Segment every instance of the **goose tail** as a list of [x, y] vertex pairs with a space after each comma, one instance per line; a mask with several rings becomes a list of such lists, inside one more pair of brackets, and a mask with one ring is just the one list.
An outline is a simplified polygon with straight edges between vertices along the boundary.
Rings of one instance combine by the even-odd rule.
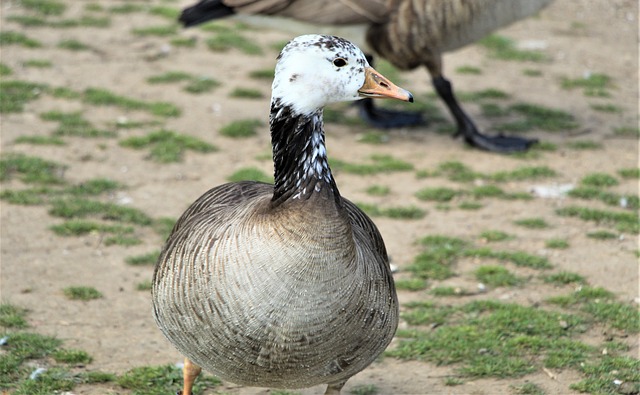
[[222, 0], [201, 0], [200, 2], [183, 10], [178, 20], [185, 27], [191, 27], [208, 21], [225, 17], [234, 14], [233, 9], [223, 4]]

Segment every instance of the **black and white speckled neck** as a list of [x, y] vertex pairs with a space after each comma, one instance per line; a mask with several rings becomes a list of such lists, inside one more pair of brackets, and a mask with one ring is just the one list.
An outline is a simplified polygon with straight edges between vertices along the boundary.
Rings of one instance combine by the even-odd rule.
[[296, 115], [290, 107], [282, 105], [280, 100], [274, 99], [271, 106], [270, 119], [273, 153], [275, 186], [272, 201], [277, 205], [289, 199], [306, 200], [314, 194], [322, 192], [332, 194], [338, 203], [340, 195], [330, 170], [326, 153], [323, 123], [322, 108], [311, 114]]

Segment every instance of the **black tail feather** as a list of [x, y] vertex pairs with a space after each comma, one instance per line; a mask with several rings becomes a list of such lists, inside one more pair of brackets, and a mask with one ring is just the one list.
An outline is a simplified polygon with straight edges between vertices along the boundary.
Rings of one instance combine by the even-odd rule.
[[234, 14], [233, 9], [223, 4], [221, 0], [202, 0], [195, 5], [185, 8], [182, 12], [178, 20], [186, 27], [191, 27], [212, 20], [222, 18]]

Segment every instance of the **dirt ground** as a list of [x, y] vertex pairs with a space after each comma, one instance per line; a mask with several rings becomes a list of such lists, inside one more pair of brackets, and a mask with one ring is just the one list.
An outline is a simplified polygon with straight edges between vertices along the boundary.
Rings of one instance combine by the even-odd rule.
[[[46, 27], [23, 28], [5, 17], [23, 13], [16, 1], [2, 1], [2, 30], [23, 31], [44, 44], [42, 49], [2, 46], [1, 61], [13, 69], [11, 78], [67, 87], [76, 91], [98, 86], [140, 100], [168, 101], [182, 108], [182, 116], [163, 120], [163, 127], [214, 143], [220, 150], [207, 154], [188, 152], [181, 163], [159, 164], [145, 158], [148, 153], [118, 146], [119, 139], [148, 132], [140, 129], [121, 130], [117, 139], [68, 138], [64, 147], [15, 144], [14, 140], [21, 135], [48, 135], [56, 123], [42, 121], [38, 115], [49, 110], [80, 111], [95, 124], [113, 122], [122, 117], [140, 121], [152, 119], [146, 112], [126, 112], [116, 107], [101, 107], [45, 96], [29, 103], [23, 113], [3, 114], [1, 123], [2, 153], [16, 152], [47, 158], [67, 165], [65, 177], [71, 184], [98, 177], [113, 179], [127, 186], [108, 199], [141, 209], [154, 218], [165, 217], [177, 218], [193, 200], [240, 168], [252, 166], [271, 174], [271, 162], [257, 159], [270, 151], [267, 121], [270, 81], [247, 78], [249, 71], [274, 67], [276, 52], [271, 45], [292, 38], [290, 33], [268, 29], [246, 33], [266, 50], [263, 56], [247, 55], [235, 50], [224, 53], [209, 52], [204, 43], [205, 32], [197, 30], [180, 31], [181, 36], [199, 38], [195, 48], [169, 47], [169, 38], [131, 35], [132, 29], [167, 23], [162, 18], [142, 13], [112, 16], [111, 27], [57, 29]], [[490, 59], [485, 49], [473, 45], [444, 56], [445, 71], [459, 90], [468, 91], [495, 88], [510, 93], [512, 102], [527, 101], [573, 113], [581, 127], [567, 132], [531, 132], [527, 135], [559, 145], [558, 151], [542, 153], [537, 159], [524, 160], [465, 148], [462, 142], [434, 132], [429, 127], [388, 131], [389, 142], [381, 147], [357, 142], [365, 128], [327, 124], [328, 156], [350, 162], [365, 162], [372, 153], [388, 154], [412, 163], [416, 169], [435, 169], [442, 161], [459, 161], [482, 173], [509, 170], [525, 165], [547, 165], [560, 175], [550, 180], [507, 183], [504, 188], [513, 192], [527, 192], [535, 185], [577, 184], [587, 173], [602, 172], [614, 175], [620, 168], [638, 168], [638, 139], [614, 134], [613, 128], [638, 125], [638, 2], [630, 0], [558, 0], [538, 15], [498, 31], [526, 47], [541, 47], [551, 61], [537, 64]], [[120, 373], [134, 367], [179, 362], [181, 357], [154, 326], [149, 293], [135, 290], [138, 283], [151, 277], [152, 268], [125, 265], [125, 258], [159, 249], [162, 241], [152, 230], [142, 230], [144, 244], [130, 247], [106, 246], [98, 235], [60, 238], [47, 229], [61, 220], [48, 215], [46, 206], [12, 206], [1, 202], [1, 299], [29, 309], [32, 330], [62, 338], [66, 347], [84, 349], [95, 358], [89, 368]], [[584, 275], [590, 284], [614, 291], [621, 300], [638, 302], [638, 238], [630, 234], [613, 241], [596, 241], [585, 234], [602, 227], [590, 222], [555, 215], [555, 210], [568, 204], [565, 198], [535, 198], [529, 201], [488, 200], [480, 210], [438, 210], [435, 204], [416, 200], [415, 191], [428, 186], [457, 186], [443, 178], [416, 179], [414, 172], [361, 176], [337, 172], [336, 177], [342, 195], [356, 201], [383, 205], [415, 205], [429, 211], [425, 219], [410, 221], [385, 218], [375, 218], [400, 276], [419, 250], [414, 241], [432, 233], [472, 239], [488, 228], [523, 236], [508, 242], [507, 247], [547, 256], [556, 269]], [[375, 384], [382, 394], [507, 394], [514, 380], [478, 379], [450, 388], [442, 383], [456, 368], [384, 358], [349, 381], [345, 393], [358, 384]], [[193, 95], [182, 91], [178, 85], [152, 85], [145, 82], [149, 76], [176, 70], [213, 77], [223, 84], [211, 93]], [[614, 80], [610, 99], [586, 97], [580, 89], [561, 89], [560, 77], [578, 78], [589, 73], [605, 73]], [[553, 289], [525, 287], [492, 289], [484, 296], [531, 305], [545, 299]], [[567, 370], [555, 373], [555, 379], [543, 372], [525, 377], [552, 394], [573, 393], [567, 387], [581, 378], [579, 373]], [[257, 136], [241, 140], [222, 137], [217, 131], [232, 120], [260, 118], [266, 121]], [[105, 296], [89, 302], [68, 301], [61, 291], [69, 285], [93, 286]], [[419, 96], [432, 91], [425, 69], [401, 74], [405, 86]], [[553, 226], [531, 232], [513, 225], [514, 219], [542, 217]], [[258, 89], [266, 95], [260, 100], [230, 98], [228, 93], [238, 86]], [[59, 40], [72, 38], [91, 45], [94, 50], [73, 52], [56, 47]], [[481, 116], [478, 105], [464, 103], [482, 130], [491, 131], [492, 119]], [[569, 150], [568, 143], [586, 139], [603, 144], [601, 150]], [[127, 393], [114, 388], [79, 386], [74, 394]], [[368, 196], [364, 189], [373, 184], [390, 186], [392, 194], [382, 197]], [[560, 250], [545, 249], [545, 239], [566, 238], [571, 248]], [[243, 388], [225, 383], [224, 391], [242, 394], [268, 394], [268, 390]], [[21, 67], [24, 60], [49, 59], [54, 67], [44, 69]], [[85, 2], [67, 1], [66, 18], [82, 14]], [[613, 187], [614, 192], [637, 194], [637, 179]], [[466, 64], [482, 69], [482, 75], [461, 74], [453, 71]], [[399, 292], [401, 302], [429, 297], [428, 293]], [[619, 112], [594, 111], [592, 104], [614, 104]], [[447, 285], [476, 286], [464, 277], [447, 281]], [[522, 75], [527, 67], [541, 70], [539, 78]], [[322, 386], [300, 391], [304, 394], [322, 394]], [[20, 181], [3, 182], [2, 188], [20, 188]], [[580, 204], [605, 209], [604, 203], [584, 201]], [[98, 0], [104, 7], [120, 3]], [[180, 7], [192, 1], [180, 1]]]

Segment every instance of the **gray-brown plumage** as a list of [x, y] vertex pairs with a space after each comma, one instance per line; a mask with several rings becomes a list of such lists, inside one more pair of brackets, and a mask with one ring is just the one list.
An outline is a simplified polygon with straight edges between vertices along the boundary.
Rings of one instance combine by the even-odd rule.
[[[237, 13], [246, 14], [277, 15], [315, 24], [342, 25], [361, 25], [366, 28], [366, 40], [371, 49], [400, 69], [412, 69], [424, 65], [430, 73], [434, 87], [449, 109], [458, 126], [457, 135], [462, 135], [466, 142], [475, 147], [499, 152], [525, 151], [535, 140], [503, 136], [488, 136], [481, 133], [463, 110], [454, 96], [452, 86], [442, 73], [442, 53], [474, 42], [496, 29], [533, 14], [553, 0], [201, 0], [200, 2], [184, 10], [180, 18], [186, 27]], [[391, 127], [415, 124], [423, 121], [418, 114], [401, 113], [375, 108], [370, 101], [362, 101], [361, 112], [363, 117], [376, 126]]]
[[394, 285], [383, 240], [374, 223], [350, 201], [341, 197], [327, 162], [322, 117], [322, 106], [333, 101], [355, 100], [361, 97], [390, 97], [412, 102], [411, 94], [394, 85], [369, 67], [362, 52], [346, 40], [330, 36], [309, 35], [295, 38], [284, 48], [277, 63], [271, 104], [270, 125], [273, 146], [275, 185], [247, 181], [221, 185], [208, 191], [189, 207], [177, 222], [160, 256], [154, 273], [152, 297], [156, 322], [164, 334], [186, 358], [184, 395], [190, 394], [191, 386], [201, 367], [226, 380], [243, 385], [282, 388], [300, 388], [328, 383], [327, 394], [337, 394], [348, 379], [369, 365], [389, 344], [397, 328], [398, 308]]

